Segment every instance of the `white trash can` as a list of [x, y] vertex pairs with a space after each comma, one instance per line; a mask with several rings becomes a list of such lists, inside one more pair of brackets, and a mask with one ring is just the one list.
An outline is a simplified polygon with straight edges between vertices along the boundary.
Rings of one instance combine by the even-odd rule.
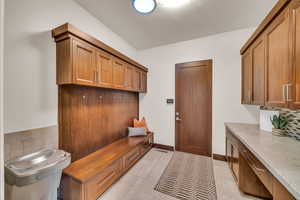
[[41, 151], [17, 158], [17, 159], [7, 161], [5, 164], [5, 200], [57, 200], [57, 190], [59, 186], [62, 172], [62, 170], [70, 164], [71, 160], [70, 154], [66, 152], [61, 150], [51, 149], [46, 149]]

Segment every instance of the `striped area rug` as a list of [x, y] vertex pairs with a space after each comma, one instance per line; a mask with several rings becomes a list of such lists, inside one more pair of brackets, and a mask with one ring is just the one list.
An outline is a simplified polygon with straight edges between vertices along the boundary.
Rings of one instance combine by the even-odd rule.
[[156, 186], [155, 190], [179, 199], [186, 200], [217, 200], [217, 196], [213, 168], [213, 163], [212, 158], [186, 153], [179, 152], [175, 152], [172, 158]]

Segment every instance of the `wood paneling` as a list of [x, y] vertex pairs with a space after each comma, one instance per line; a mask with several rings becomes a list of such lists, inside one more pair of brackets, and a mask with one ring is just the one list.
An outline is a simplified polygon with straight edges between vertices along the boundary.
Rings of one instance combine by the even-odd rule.
[[289, 92], [288, 96], [288, 100], [290, 103], [290, 107], [294, 109], [300, 109], [300, 1], [293, 1], [291, 7], [291, 23], [292, 21], [291, 28], [291, 44], [292, 46], [291, 51], [292, 68], [290, 72], [291, 80], [290, 84], [287, 88]]
[[285, 85], [289, 83], [289, 72], [290, 68], [289, 63], [289, 13], [287, 9], [286, 9], [273, 21], [266, 31], [266, 51], [267, 55], [266, 72], [266, 105], [269, 106], [287, 107], [286, 96], [286, 90]]
[[56, 58], [57, 56], [56, 63], [56, 72], [57, 70], [56, 82], [57, 84], [61, 83], [62, 84], [69, 84], [73, 82], [73, 77], [72, 70], [73, 72], [72, 57], [72, 48], [73, 48], [72, 44], [72, 40], [64, 40], [56, 44]]
[[93, 88], [78, 86], [65, 85], [59, 87], [60, 92], [59, 97], [59, 120], [60, 148], [72, 154], [72, 161], [77, 160], [127, 135], [127, 127], [132, 126], [132, 119], [138, 116], [138, 95], [135, 93], [98, 88]]
[[264, 81], [265, 79], [265, 44], [264, 35], [263, 35], [253, 44], [252, 53], [252, 96], [251, 103], [253, 104], [260, 105], [264, 105], [265, 93]]
[[176, 131], [176, 150], [203, 155], [211, 157], [212, 155], [212, 60], [205, 60], [207, 61], [202, 61], [178, 64], [176, 64], [176, 111], [175, 115]]
[[251, 90], [252, 90], [251, 84], [252, 86], [252, 57], [251, 50], [248, 50], [242, 57], [242, 104], [250, 104], [251, 102], [252, 94]]

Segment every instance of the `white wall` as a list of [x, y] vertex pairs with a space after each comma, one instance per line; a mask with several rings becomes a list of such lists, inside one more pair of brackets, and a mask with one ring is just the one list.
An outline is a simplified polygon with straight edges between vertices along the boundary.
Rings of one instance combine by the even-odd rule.
[[209, 59], [213, 59], [213, 153], [225, 154], [225, 137], [224, 122], [239, 122], [258, 123], [259, 117], [259, 109], [255, 106], [245, 106], [240, 104], [241, 90], [241, 71], [239, 50], [246, 40], [255, 29], [251, 29], [239, 30], [197, 39], [159, 47], [138, 52], [138, 60], [142, 63], [149, 67], [148, 94], [140, 96], [140, 116], [145, 116], [149, 122], [149, 125], [155, 133], [155, 142], [167, 145], [174, 145], [175, 122], [174, 121], [175, 105], [166, 105], [166, 98], [175, 98], [175, 64], [178, 63]]
[[4, 200], [4, 146], [3, 127], [3, 36], [4, 30], [3, 32], [4, 22], [4, 0], [0, 0], [0, 200]]
[[50, 30], [64, 23], [69, 22], [85, 32], [94, 36], [105, 43], [134, 59], [136, 56], [136, 50], [121, 38], [109, 29], [76, 3], [71, 0], [7, 0], [5, 7], [5, 56], [4, 63], [5, 69], [4, 92], [5, 96], [4, 103], [4, 122], [5, 132], [11, 132], [54, 125], [57, 124], [57, 88], [55, 83], [56, 75], [55, 65], [56, 60], [55, 55], [55, 44], [51, 36]]

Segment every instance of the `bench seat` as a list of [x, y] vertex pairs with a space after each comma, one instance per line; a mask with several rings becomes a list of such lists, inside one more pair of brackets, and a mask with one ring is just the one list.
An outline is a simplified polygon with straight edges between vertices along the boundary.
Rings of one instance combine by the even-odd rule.
[[106, 146], [91, 154], [81, 159], [74, 162], [63, 171], [64, 175], [63, 182], [63, 197], [67, 200], [94, 200], [96, 199], [115, 182], [145, 154], [152, 148], [153, 140], [153, 133], [148, 133], [147, 136], [131, 137], [123, 138], [111, 144]]

